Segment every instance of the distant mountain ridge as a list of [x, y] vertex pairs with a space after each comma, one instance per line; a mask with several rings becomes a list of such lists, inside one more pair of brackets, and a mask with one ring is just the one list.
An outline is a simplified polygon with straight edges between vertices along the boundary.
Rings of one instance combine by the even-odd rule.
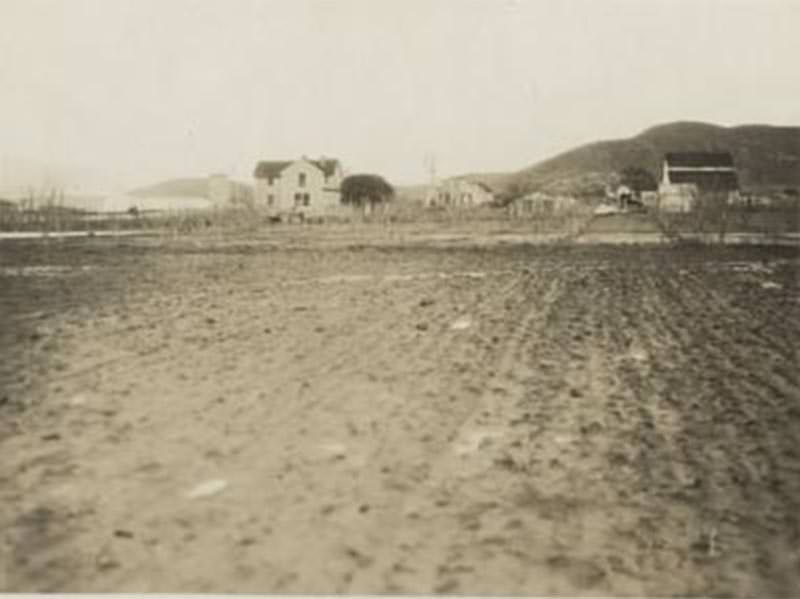
[[[174, 198], [183, 197], [195, 197], [208, 198], [208, 177], [194, 177], [192, 178], [175, 178], [166, 180], [147, 186], [137, 188], [129, 191], [128, 195], [141, 198], [160, 197]], [[230, 181], [234, 187], [234, 197], [249, 197], [252, 191], [251, 186], [240, 182]]]
[[195, 178], [175, 178], [166, 180], [150, 185], [136, 188], [128, 192], [129, 195], [137, 197], [207, 197], [208, 193], [208, 179], [204, 177], [199, 177]]
[[733, 155], [742, 188], [754, 190], [785, 187], [800, 188], [800, 127], [760, 125], [748, 125], [724, 127], [707, 123], [686, 121], [659, 125], [648, 129], [631, 138], [601, 141], [583, 145], [516, 172], [465, 175], [470, 179], [481, 179], [503, 191], [568, 190], [598, 184], [613, 173], [618, 173], [630, 166], [645, 168], [658, 178], [664, 154], [668, 152], [699, 151], [728, 151]]

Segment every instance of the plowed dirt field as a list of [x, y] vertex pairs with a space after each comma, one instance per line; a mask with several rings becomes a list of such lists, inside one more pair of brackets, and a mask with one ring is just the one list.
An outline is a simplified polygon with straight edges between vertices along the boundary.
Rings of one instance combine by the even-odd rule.
[[0, 256], [0, 591], [530, 594], [796, 596], [800, 587], [800, 415], [798, 251], [792, 248], [563, 245], [439, 248], [419, 246], [280, 249], [256, 244], [162, 243], [95, 239], [54, 242], [5, 242]]

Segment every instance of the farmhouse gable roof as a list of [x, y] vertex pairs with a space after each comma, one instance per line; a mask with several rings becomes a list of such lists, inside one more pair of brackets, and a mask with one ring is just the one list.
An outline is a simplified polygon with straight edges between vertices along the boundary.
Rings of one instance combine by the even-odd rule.
[[[274, 179], [280, 176], [280, 173], [296, 161], [262, 161], [258, 162], [254, 171], [254, 177], [260, 179]], [[339, 161], [335, 159], [326, 159], [314, 160], [304, 159], [304, 160], [320, 169], [327, 178], [335, 173], [339, 165]]]
[[256, 166], [254, 173], [254, 178], [265, 179], [273, 179], [278, 177], [282, 171], [292, 163], [291, 161], [260, 161]]
[[693, 171], [689, 170], [681, 171], [672, 171], [669, 176], [670, 182], [674, 184], [695, 184], [700, 191], [731, 191], [739, 189], [738, 177], [734, 171]]
[[335, 159], [321, 159], [319, 160], [310, 160], [310, 162], [315, 165], [322, 170], [325, 176], [329, 177], [335, 173], [339, 165], [339, 161]]

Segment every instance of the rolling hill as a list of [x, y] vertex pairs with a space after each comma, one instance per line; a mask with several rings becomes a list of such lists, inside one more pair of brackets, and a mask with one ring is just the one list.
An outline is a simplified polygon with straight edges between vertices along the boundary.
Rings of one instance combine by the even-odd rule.
[[128, 194], [137, 197], [152, 197], [156, 196], [165, 197], [205, 197], [207, 194], [208, 182], [207, 178], [202, 177], [200, 178], [176, 178], [163, 181], [150, 185], [131, 190]]
[[[140, 198], [149, 198], [158, 197], [162, 198], [193, 197], [208, 198], [208, 177], [196, 177], [194, 178], [177, 178], [165, 180], [151, 185], [134, 189], [128, 192], [129, 195]], [[252, 190], [251, 186], [238, 182], [232, 182], [235, 187], [234, 192], [235, 197], [242, 198], [250, 197]]]
[[581, 146], [516, 172], [466, 175], [466, 178], [483, 180], [495, 186], [499, 191], [512, 192], [540, 190], [576, 193], [596, 188], [608, 179], [609, 175], [630, 166], [645, 168], [658, 178], [663, 154], [672, 151], [728, 151], [733, 154], [742, 188], [752, 190], [789, 187], [800, 188], [800, 127], [783, 127], [764, 125], [749, 125], [726, 127], [697, 122], [677, 122], [653, 127], [632, 138], [597, 142]]

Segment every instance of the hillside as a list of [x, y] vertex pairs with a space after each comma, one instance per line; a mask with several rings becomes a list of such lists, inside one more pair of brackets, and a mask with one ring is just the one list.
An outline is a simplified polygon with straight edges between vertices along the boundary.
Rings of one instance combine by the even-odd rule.
[[630, 166], [646, 168], [658, 178], [662, 156], [668, 151], [731, 151], [738, 169], [741, 186], [745, 189], [757, 189], [781, 187], [800, 187], [800, 127], [780, 127], [764, 125], [748, 125], [733, 127], [723, 127], [699, 122], [678, 122], [653, 127], [632, 138], [596, 142], [576, 148], [516, 172], [499, 175], [468, 175], [469, 178], [490, 180], [501, 190], [556, 190], [575, 193], [595, 187], [611, 174]]
[[137, 197], [152, 197], [156, 196], [169, 197], [207, 197], [208, 179], [203, 177], [201, 178], [176, 178], [163, 181], [147, 186], [134, 189], [128, 194]]
[[[204, 177], [197, 177], [195, 178], [178, 178], [162, 181], [155, 184], [134, 189], [129, 192], [129, 195], [140, 198], [157, 197], [199, 197], [208, 198], [208, 178]], [[249, 197], [252, 192], [252, 188], [248, 185], [238, 182], [234, 182], [235, 188], [235, 197], [242, 198]]]

